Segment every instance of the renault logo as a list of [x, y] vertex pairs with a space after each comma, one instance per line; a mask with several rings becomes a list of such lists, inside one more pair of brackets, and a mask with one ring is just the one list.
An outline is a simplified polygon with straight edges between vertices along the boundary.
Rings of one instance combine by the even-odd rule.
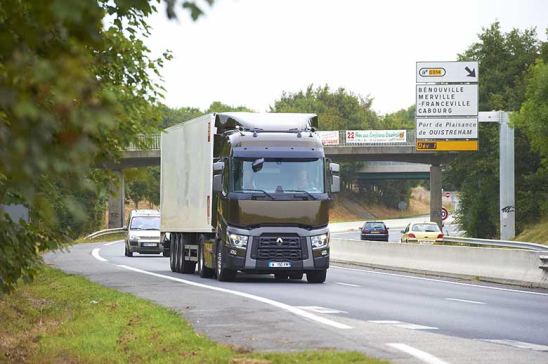
[[279, 237], [280, 238], [277, 238], [276, 242], [278, 246], [281, 246], [283, 243], [283, 239]]

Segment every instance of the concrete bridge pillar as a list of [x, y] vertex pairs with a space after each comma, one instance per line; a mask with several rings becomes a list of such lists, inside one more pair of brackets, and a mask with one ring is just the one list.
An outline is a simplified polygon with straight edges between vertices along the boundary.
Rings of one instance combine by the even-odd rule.
[[432, 164], [430, 167], [430, 221], [437, 223], [441, 230], [442, 226], [441, 210], [442, 208], [442, 181], [441, 168], [439, 164]]
[[122, 170], [114, 170], [113, 172], [115, 175], [117, 180], [111, 187], [110, 191], [111, 193], [109, 199], [108, 212], [108, 228], [121, 228], [124, 224], [124, 205], [125, 199], [124, 180], [124, 176]]

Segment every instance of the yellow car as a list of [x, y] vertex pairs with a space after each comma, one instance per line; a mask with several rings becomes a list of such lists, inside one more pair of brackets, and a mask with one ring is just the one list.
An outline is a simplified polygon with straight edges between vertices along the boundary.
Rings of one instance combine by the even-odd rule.
[[435, 242], [442, 242], [444, 237], [444, 236], [439, 227], [436, 223], [432, 222], [417, 222], [408, 224], [406, 228], [400, 232], [402, 233], [401, 240], [402, 243], [409, 243], [432, 244]]

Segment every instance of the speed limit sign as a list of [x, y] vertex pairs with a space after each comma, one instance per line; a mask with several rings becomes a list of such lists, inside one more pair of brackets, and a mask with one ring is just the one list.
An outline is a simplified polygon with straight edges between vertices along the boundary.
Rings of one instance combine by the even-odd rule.
[[448, 216], [448, 211], [447, 209], [442, 207], [441, 212], [441, 216], [442, 220], [446, 220]]

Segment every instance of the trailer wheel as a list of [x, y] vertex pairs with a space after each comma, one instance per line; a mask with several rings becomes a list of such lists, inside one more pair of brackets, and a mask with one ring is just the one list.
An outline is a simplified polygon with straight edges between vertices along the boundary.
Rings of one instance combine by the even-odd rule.
[[182, 271], [182, 260], [183, 256], [182, 253], [182, 247], [181, 234], [177, 232], [175, 239], [175, 271], [179, 273], [183, 272]]
[[189, 242], [189, 234], [183, 233], [182, 233], [179, 238], [180, 244], [179, 243], [180, 250], [180, 254], [179, 254], [181, 261], [181, 266], [180, 264], [181, 269], [180, 271], [181, 273], [190, 274], [194, 273], [196, 268], [196, 262], [188, 261], [190, 260], [185, 260], [185, 244]]
[[170, 250], [169, 254], [170, 260], [170, 267], [172, 272], [176, 272], [176, 256], [175, 239], [175, 235], [174, 233], [171, 237], [170, 242]]
[[323, 283], [325, 282], [327, 270], [323, 270], [311, 271], [307, 272], [307, 279], [308, 283]]
[[223, 268], [223, 261], [224, 261], [222, 245], [224, 243], [221, 241], [217, 241], [216, 248], [216, 274], [217, 280], [222, 281], [233, 281], [236, 275], [236, 271], [225, 268]]
[[200, 235], [199, 240], [198, 261], [198, 272], [201, 278], [210, 278], [214, 276], [214, 270], [206, 266], [204, 260], [204, 249], [205, 239], [204, 235]]

